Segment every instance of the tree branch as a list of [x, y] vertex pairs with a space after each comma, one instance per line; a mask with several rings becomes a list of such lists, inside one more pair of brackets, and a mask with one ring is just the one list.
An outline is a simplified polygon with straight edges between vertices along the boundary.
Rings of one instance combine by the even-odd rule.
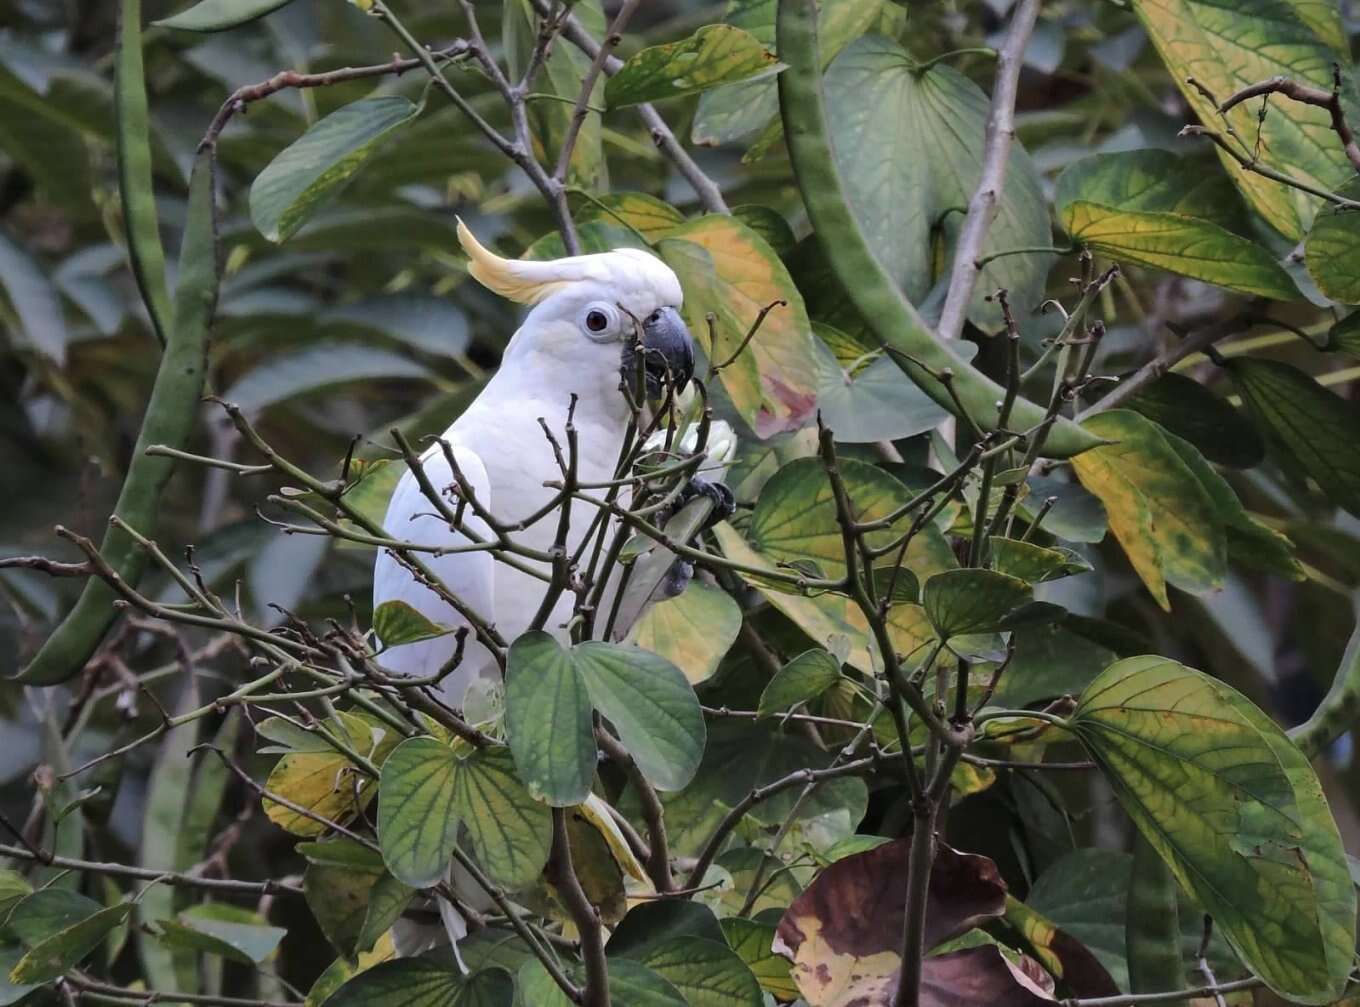
[[957, 241], [946, 300], [937, 329], [940, 339], [953, 340], [961, 334], [974, 287], [982, 267], [978, 260], [983, 242], [996, 215], [1007, 172], [1008, 160], [1015, 132], [1014, 121], [1019, 76], [1025, 49], [1034, 30], [1040, 0], [1022, 0], [1015, 8], [1007, 38], [997, 57], [998, 63], [984, 146], [983, 163], [977, 186], [968, 204], [968, 212]]
[[271, 895], [279, 893], [303, 895], [303, 888], [286, 882], [269, 879], [261, 882], [242, 881], [228, 878], [219, 879], [203, 877], [185, 872], [162, 871], [109, 862], [87, 861], [0, 843], [0, 855], [38, 862], [51, 866], [115, 876], [161, 882], [175, 887], [196, 888], [210, 891], [231, 892], [255, 895]]
[[591, 64], [583, 79], [559, 153], [559, 157], [553, 177], [559, 183], [565, 182], [574, 148], [590, 108], [590, 97], [607, 60], [620, 41], [627, 24], [640, 5], [641, 0], [625, 0], [608, 29], [605, 38], [592, 58]]
[[1322, 108], [1330, 113], [1332, 128], [1341, 141], [1345, 153], [1356, 170], [1360, 172], [1360, 147], [1346, 119], [1341, 97], [1342, 77], [1339, 64], [1333, 63], [1333, 87], [1330, 91], [1285, 77], [1279, 76], [1248, 86], [1238, 91], [1217, 106], [1220, 114], [1226, 114], [1231, 108], [1253, 97], [1279, 94], [1298, 102]]
[[[708, 177], [683, 147], [663, 119], [651, 104], [637, 105], [638, 113], [649, 130], [655, 144], [688, 181], [706, 210], [712, 213], [726, 214], [730, 211], [717, 184]], [[562, 35], [593, 59], [598, 55], [602, 46], [580, 24], [574, 16], [569, 15], [563, 20]], [[607, 55], [602, 65], [605, 73], [612, 76], [623, 66], [623, 60]], [[535, 10], [543, 17], [551, 16], [550, 0], [532, 0]]]
[[1193, 353], [1201, 351], [1217, 342], [1250, 326], [1255, 315], [1256, 307], [1255, 303], [1247, 311], [1234, 317], [1210, 324], [1187, 336], [1146, 364], [1099, 400], [1077, 414], [1075, 418], [1079, 422], [1097, 413], [1120, 406], [1143, 389], [1163, 376], [1179, 362]]

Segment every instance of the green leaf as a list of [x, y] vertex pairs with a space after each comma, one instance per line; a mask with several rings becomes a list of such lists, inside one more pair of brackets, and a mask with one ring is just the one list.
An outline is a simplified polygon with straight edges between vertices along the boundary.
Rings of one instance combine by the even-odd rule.
[[321, 340], [302, 348], [270, 357], [240, 375], [223, 396], [248, 413], [255, 413], [288, 400], [353, 382], [398, 379], [433, 381], [436, 377], [431, 370], [409, 356], [389, 349], [338, 340]]
[[[687, 1007], [687, 1001], [672, 984], [641, 963], [625, 957], [612, 957], [607, 960], [607, 972], [612, 1002], [630, 1007]], [[517, 975], [518, 1003], [526, 1007], [572, 1007], [574, 1002], [567, 997], [537, 959], [533, 959], [522, 965]], [[578, 974], [572, 978], [579, 985], [583, 978]]]
[[571, 655], [545, 632], [530, 632], [513, 641], [509, 651], [505, 679], [506, 728], [509, 744], [519, 775], [535, 798], [559, 807], [582, 803], [591, 790], [597, 752], [591, 718], [591, 699]]
[[1264, 459], [1265, 447], [1260, 435], [1252, 424], [1235, 408], [1193, 378], [1173, 372], [1167, 374], [1140, 390], [1125, 403], [1126, 408], [1139, 412], [1169, 432], [1190, 442], [1211, 462], [1236, 468], [1252, 468]]
[[[1305, 241], [1305, 262], [1309, 274], [1327, 297], [1344, 304], [1360, 304], [1360, 211], [1329, 204], [1317, 215]], [[1352, 181], [1341, 189], [1341, 195], [1354, 199], [1360, 194], [1360, 181]]]
[[17, 940], [26, 945], [34, 945], [100, 911], [102, 907], [99, 903], [70, 889], [49, 887], [39, 890], [15, 903], [3, 923], [3, 937], [5, 941]]
[[1220, 521], [1226, 529], [1230, 558], [1241, 563], [1295, 580], [1303, 580], [1306, 574], [1296, 558], [1293, 545], [1285, 535], [1253, 519], [1247, 512], [1230, 485], [1206, 460], [1192, 444], [1170, 433], [1164, 433], [1166, 440], [1199, 481], [1213, 505]]
[[202, 0], [192, 6], [170, 17], [153, 22], [157, 26], [175, 29], [200, 32], [214, 32], [226, 30], [249, 22], [264, 16], [287, 5], [292, 0]]
[[122, 923], [133, 909], [132, 903], [122, 903], [108, 908], [103, 908], [37, 941], [28, 940], [29, 950], [10, 970], [8, 982], [18, 985], [32, 985], [44, 983], [58, 977], [77, 964], [99, 945], [112, 930]]
[[286, 933], [285, 929], [267, 925], [260, 914], [233, 905], [222, 903], [206, 903], [180, 914], [178, 920], [159, 921], [163, 942], [171, 946], [217, 955], [248, 965], [261, 963], [271, 956]]
[[685, 786], [693, 777], [704, 751], [705, 729], [700, 703], [682, 672], [664, 658], [632, 646], [588, 641], [573, 648], [572, 659], [596, 709], [613, 724], [620, 738], [648, 780], [661, 790], [676, 790]]
[[465, 828], [471, 852], [493, 880], [511, 889], [525, 889], [537, 879], [549, 855], [551, 844], [551, 815], [547, 808], [537, 802], [516, 774], [513, 757], [507, 748], [484, 747], [468, 754], [456, 771], [452, 796], [455, 812]]
[[384, 861], [393, 875], [408, 885], [418, 888], [428, 887], [442, 878], [457, 839], [458, 813], [453, 797], [459, 758], [449, 747], [428, 736], [406, 739], [394, 749], [383, 766], [379, 786], [378, 834]]
[[1277, 451], [1278, 460], [1288, 468], [1300, 469], [1312, 478], [1330, 501], [1352, 513], [1360, 514], [1360, 442], [1350, 433], [1360, 428], [1360, 409], [1330, 392], [1296, 367], [1277, 361], [1242, 357], [1230, 359], [1224, 364], [1254, 419], [1266, 432]]
[[[831, 578], [845, 575], [844, 551], [831, 483], [819, 458], [800, 458], [785, 465], [763, 486], [747, 531], [752, 545], [767, 557], [782, 562], [812, 561]], [[868, 522], [886, 518], [916, 496], [902, 481], [874, 465], [846, 458], [837, 462], [857, 521]], [[939, 567], [924, 560], [941, 540], [937, 529], [928, 525], [912, 540], [904, 564], [921, 578]], [[878, 548], [896, 539], [909, 525], [909, 515], [888, 527], [865, 535], [870, 545]]]
[[17, 872], [7, 869], [0, 869], [0, 924], [4, 921], [10, 910], [18, 901], [31, 894], [33, 890], [30, 884]]
[[[779, 118], [776, 80], [764, 77], [701, 94], [691, 133], [692, 142], [699, 145], [716, 145], [741, 139], [760, 130], [760, 135], [742, 160], [745, 164], [762, 157], [782, 136], [782, 124]], [[850, 42], [871, 28], [879, 19], [883, 9], [883, 0], [823, 0], [818, 9], [818, 35], [823, 69]], [[775, 42], [775, 4], [765, 0], [731, 0], [724, 20], [746, 30], [772, 49]]]
[[983, 569], [969, 568], [938, 573], [925, 581], [922, 591], [922, 605], [938, 636], [944, 640], [963, 635], [996, 632], [1003, 628], [1006, 616], [1032, 599], [1030, 584], [1013, 576]]
[[751, 970], [740, 957], [724, 943], [703, 937], [686, 935], [655, 942], [637, 950], [631, 956], [671, 983], [681, 994], [689, 1007], [761, 1007], [763, 1001], [759, 985]]
[[1342, 320], [1337, 322], [1329, 329], [1326, 343], [1322, 348], [1327, 351], [1340, 351], [1360, 358], [1360, 310], [1355, 310]]
[[713, 675], [740, 632], [742, 616], [740, 608], [725, 590], [694, 578], [679, 596], [654, 602], [645, 610], [628, 635], [627, 641], [662, 657], [680, 669], [690, 683], [697, 685]]
[[421, 958], [407, 958], [379, 963], [351, 978], [324, 1001], [325, 1007], [513, 1007], [514, 985], [511, 975], [499, 968], [486, 969], [465, 977], [447, 965]]
[[325, 200], [335, 196], [391, 132], [417, 117], [421, 108], [402, 96], [389, 95], [366, 98], [338, 109], [309, 128], [305, 134], [276, 156], [256, 178], [250, 190], [250, 214], [258, 231], [271, 241], [281, 242], [292, 236]]
[[1333, 1002], [1345, 988], [1355, 942], [1356, 904], [1340, 838], [1317, 779], [1309, 763], [1275, 723], [1229, 686], [1163, 657], [1125, 659], [1111, 666], [1086, 689], [1068, 723], [1104, 771], [1126, 811], [1186, 889], [1193, 892], [1237, 953], [1276, 992], [1288, 1000], [1317, 1004]]
[[756, 978], [761, 988], [782, 1002], [793, 1000], [798, 996], [798, 989], [791, 976], [791, 962], [772, 950], [776, 929], [774, 925], [737, 917], [727, 917], [720, 921], [724, 935], [729, 945], [746, 964]]
[[[1331, 90], [1331, 66], [1338, 56], [1329, 43], [1314, 33], [1313, 25], [1323, 23], [1292, 2], [1253, 0], [1222, 4], [1206, 0], [1133, 0], [1135, 10], [1197, 120], [1220, 133], [1227, 129], [1214, 106], [1242, 87], [1280, 75]], [[1326, 109], [1275, 99], [1263, 122], [1258, 119], [1260, 100], [1243, 101], [1227, 114], [1228, 123], [1247, 146], [1246, 154], [1257, 150], [1261, 164], [1333, 191], [1354, 173], [1332, 129]], [[1251, 206], [1292, 243], [1302, 238], [1311, 223], [1318, 200], [1257, 173], [1245, 171], [1224, 152], [1219, 157]], [[1192, 77], [1213, 96], [1212, 100], [1186, 81]], [[1348, 109], [1355, 108], [1349, 85], [1345, 92]], [[1324, 19], [1334, 22], [1334, 11]]]
[[443, 636], [454, 631], [450, 628], [434, 623], [409, 604], [401, 601], [389, 601], [378, 605], [373, 614], [373, 630], [385, 648]]
[[349, 839], [339, 839], [323, 842], [299, 843], [296, 850], [309, 860], [303, 880], [307, 904], [325, 936], [345, 959], [359, 957], [376, 944], [409, 902], [413, 889], [393, 877], [386, 869], [381, 854]]
[[815, 699], [841, 678], [841, 664], [826, 650], [813, 649], [799, 655], [788, 662], [773, 676], [765, 687], [759, 701], [758, 712], [761, 717], [774, 716], [788, 711], [799, 704]]
[[[869, 34], [850, 43], [827, 69], [824, 85], [831, 138], [847, 199], [875, 255], [914, 305], [923, 302], [937, 279], [933, 233], [939, 226], [949, 247], [955, 242], [964, 215], [945, 211], [967, 204], [980, 177], [989, 98], [965, 76], [942, 62], [923, 70], [905, 49], [889, 39]], [[1018, 141], [1011, 149], [1004, 187], [997, 197], [996, 216], [981, 245], [979, 258], [1013, 249], [1050, 245], [1051, 231], [1037, 170]], [[969, 317], [983, 327], [998, 328], [1002, 321], [998, 304], [985, 299], [999, 288], [1007, 288], [1019, 310], [1028, 311], [1039, 305], [1052, 255], [1041, 253], [1011, 255], [992, 261], [983, 269], [969, 308]]]
[[[839, 443], [869, 443], [915, 436], [937, 427], [949, 415], [911, 381], [906, 379], [897, 365], [881, 352], [874, 352], [863, 366], [845, 367], [827, 347], [826, 342], [834, 340], [845, 346], [850, 337], [816, 321], [812, 326], [817, 336], [814, 346], [818, 371], [817, 402], [823, 425], [834, 433]], [[974, 344], [961, 344], [963, 353]]]
[[1160, 606], [1169, 610], [1166, 582], [1193, 593], [1204, 593], [1221, 587], [1226, 570], [1227, 536], [1207, 493], [1155, 424], [1130, 410], [1114, 410], [1096, 415], [1082, 424], [1090, 431], [1113, 442], [1074, 456], [1072, 466], [1082, 484], [1104, 503], [1111, 527], [1134, 568]]
[[[699, 772], [682, 792], [662, 795], [672, 853], [678, 856], [695, 856], [725, 813], [755, 789], [800, 769], [825, 767], [833, 758], [800, 735], [782, 733], [772, 721], [758, 722], [719, 721], [712, 725]], [[750, 810], [747, 818], [764, 826], [777, 827], [789, 816], [797, 823], [821, 823], [844, 835], [853, 831], [863, 817], [867, 803], [867, 790], [862, 778], [842, 778], [823, 781], [806, 800], [799, 803], [800, 788], [786, 788]]]
[[[760, 438], [799, 428], [810, 418], [815, 402], [817, 376], [813, 354], [813, 337], [803, 298], [781, 260], [757, 233], [730, 216], [707, 215], [683, 224], [662, 237], [656, 249], [677, 274], [685, 291], [684, 315], [689, 328], [712, 363], [724, 363], [736, 356], [719, 374], [736, 410]], [[737, 354], [761, 310], [781, 300], [786, 304], [772, 308], [748, 345]], [[717, 342], [710, 342], [707, 313], [717, 316], [713, 331]]]
[[989, 540], [992, 567], [995, 571], [1031, 583], [1038, 583], [1092, 571], [1092, 567], [1079, 555], [1071, 550], [1063, 548], [1047, 548], [1028, 542], [997, 536]]
[[777, 73], [783, 67], [760, 41], [748, 32], [729, 24], [713, 24], [702, 27], [687, 39], [646, 48], [632, 56], [604, 87], [608, 107], [616, 108], [701, 92], [717, 86]]
[[[1034, 882], [1026, 902], [1089, 949], [1123, 990], [1129, 988], [1124, 931], [1133, 855], [1108, 849], [1088, 848], [1074, 850], [1052, 863]], [[1203, 912], [1183, 891], [1179, 893], [1178, 915], [1180, 920], [1182, 957], [1191, 968], [1203, 933]], [[1220, 982], [1242, 977], [1245, 971], [1216, 929], [1209, 947], [1209, 964]]]
[[1076, 240], [1115, 259], [1176, 273], [1245, 293], [1285, 300], [1298, 300], [1298, 291], [1284, 269], [1266, 249], [1231, 230], [1240, 224], [1242, 212], [1229, 192], [1225, 197], [1214, 174], [1206, 175], [1202, 168], [1162, 151], [1145, 150], [1095, 155], [1077, 162], [1062, 173], [1055, 195], [1055, 205], [1065, 230]]

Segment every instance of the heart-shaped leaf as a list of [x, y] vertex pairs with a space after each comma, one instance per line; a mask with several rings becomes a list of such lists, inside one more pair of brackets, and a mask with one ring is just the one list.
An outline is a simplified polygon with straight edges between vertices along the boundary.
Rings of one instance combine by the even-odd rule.
[[605, 95], [609, 107], [616, 108], [691, 94], [722, 85], [777, 73], [783, 67], [756, 37], [731, 24], [712, 24], [700, 28], [691, 36], [680, 41], [648, 47], [633, 55], [606, 84]]

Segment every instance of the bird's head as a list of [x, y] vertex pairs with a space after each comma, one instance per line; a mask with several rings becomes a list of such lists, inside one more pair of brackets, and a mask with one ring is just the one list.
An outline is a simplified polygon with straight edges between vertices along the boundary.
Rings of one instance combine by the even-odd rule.
[[646, 251], [629, 248], [543, 261], [505, 259], [484, 247], [460, 220], [458, 224], [459, 241], [469, 257], [469, 273], [488, 289], [515, 302], [533, 306], [505, 355], [534, 354], [546, 365], [559, 365], [569, 373], [583, 369], [599, 372], [606, 380], [615, 380], [640, 332], [650, 383], [668, 370], [677, 392], [687, 386], [694, 369], [694, 343], [679, 311], [684, 296], [677, 276], [664, 262]]

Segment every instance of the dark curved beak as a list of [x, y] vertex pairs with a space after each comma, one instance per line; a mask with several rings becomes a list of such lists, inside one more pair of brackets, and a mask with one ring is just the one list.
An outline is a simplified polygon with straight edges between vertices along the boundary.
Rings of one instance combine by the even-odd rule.
[[693, 339], [678, 310], [668, 306], [657, 309], [642, 322], [643, 344], [646, 354], [646, 366], [649, 377], [655, 376], [659, 382], [668, 370], [676, 392], [683, 390], [692, 378], [695, 364], [695, 355]]

